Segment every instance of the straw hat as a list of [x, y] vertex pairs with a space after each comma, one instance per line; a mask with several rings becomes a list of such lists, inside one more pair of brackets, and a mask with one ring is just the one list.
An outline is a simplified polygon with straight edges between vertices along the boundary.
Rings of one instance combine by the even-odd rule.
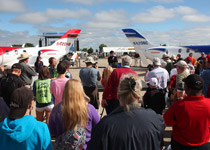
[[33, 55], [29, 55], [29, 54], [25, 52], [23, 53], [16, 59], [21, 60], [31, 57]]

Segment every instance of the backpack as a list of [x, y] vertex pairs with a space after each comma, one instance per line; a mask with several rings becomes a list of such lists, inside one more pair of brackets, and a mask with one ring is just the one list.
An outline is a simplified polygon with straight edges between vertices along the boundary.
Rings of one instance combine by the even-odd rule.
[[55, 142], [55, 149], [58, 150], [82, 150], [84, 145], [85, 145], [86, 136], [85, 132], [85, 128], [83, 127], [78, 127], [77, 130], [78, 131], [70, 130], [66, 132], [65, 132], [58, 137]]

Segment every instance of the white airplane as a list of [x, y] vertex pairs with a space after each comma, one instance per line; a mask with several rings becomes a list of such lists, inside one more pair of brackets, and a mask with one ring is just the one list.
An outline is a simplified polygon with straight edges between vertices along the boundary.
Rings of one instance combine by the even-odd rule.
[[182, 58], [185, 58], [189, 56], [189, 53], [193, 53], [193, 57], [197, 58], [196, 59], [201, 56], [201, 52], [205, 52], [203, 53], [208, 54], [210, 53], [210, 45], [206, 45], [188, 46], [160, 46], [156, 47], [142, 35], [133, 29], [121, 29], [134, 47], [137, 53], [138, 52], [139, 52], [143, 63], [146, 65], [146, 63], [148, 63], [145, 57], [145, 56], [151, 60], [155, 57], [162, 58], [163, 53], [164, 54], [168, 54], [170, 56], [180, 54]]
[[[48, 66], [49, 64], [48, 60], [50, 57], [54, 57], [58, 60], [59, 60], [66, 55], [69, 56], [67, 55], [71, 52], [70, 49], [72, 49], [73, 45], [74, 45], [74, 41], [78, 36], [81, 31], [80, 29], [72, 29], [68, 31], [53, 44], [51, 46], [41, 47], [36, 47], [18, 48], [16, 49], [14, 48], [10, 50], [3, 49], [5, 50], [0, 53], [0, 65], [7, 66], [13, 66], [11, 65], [18, 62], [17, 56], [18, 58], [23, 52], [27, 52], [30, 55], [32, 55], [29, 60], [29, 65], [34, 66], [34, 64], [38, 55], [40, 55], [44, 64], [44, 65]], [[76, 58], [77, 57], [77, 53], [72, 52], [73, 54], [72, 59]]]

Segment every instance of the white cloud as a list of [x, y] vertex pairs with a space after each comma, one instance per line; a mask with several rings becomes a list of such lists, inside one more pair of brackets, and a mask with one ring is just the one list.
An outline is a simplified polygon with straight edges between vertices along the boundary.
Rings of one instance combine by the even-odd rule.
[[40, 12], [33, 12], [31, 13], [26, 13], [16, 17], [17, 18], [12, 19], [11, 21], [16, 23], [20, 23], [33, 24], [40, 24], [45, 23], [50, 21], [50, 18], [42, 13]]
[[0, 0], [0, 12], [24, 12], [26, 9], [23, 2], [20, 0]]
[[184, 6], [178, 6], [180, 7], [175, 7], [174, 10], [176, 13], [177, 14], [179, 14], [186, 15], [198, 13], [196, 12], [198, 11], [190, 7]]
[[183, 0], [62, 0], [65, 2], [69, 2], [73, 3], [86, 5], [90, 5], [98, 3], [103, 3], [118, 2], [123, 2], [138, 3], [144, 3], [149, 1], [153, 2], [162, 3], [179, 3], [185, 1]]
[[38, 39], [37, 36], [32, 36], [28, 35], [31, 34], [27, 31], [17, 32], [12, 32], [4, 30], [0, 30], [0, 45], [3, 46], [10, 46], [14, 44], [19, 44], [21, 45], [25, 43], [34, 43], [36, 45], [38, 43]]
[[89, 21], [86, 26], [88, 28], [101, 28], [99, 29], [103, 28], [107, 29], [108, 28], [116, 28], [124, 26], [127, 26], [129, 22], [127, 15], [126, 17], [126, 12], [122, 10], [110, 10], [108, 11], [102, 11], [98, 13], [95, 14], [95, 16], [93, 16], [92, 20]]
[[167, 20], [172, 18], [177, 17], [181, 18], [183, 21], [190, 22], [206, 22], [210, 21], [210, 16], [207, 16], [202, 14], [198, 14], [197, 10], [187, 6], [182, 6], [171, 8], [166, 8], [162, 6], [155, 6], [155, 7], [148, 9], [146, 12], [142, 13], [138, 13], [132, 17], [132, 21], [136, 22], [137, 23], [154, 23], [167, 21]]
[[81, 9], [76, 11], [65, 9], [47, 9], [46, 12], [32, 12], [23, 14], [11, 20], [13, 22], [20, 23], [35, 24], [39, 24], [55, 22], [68, 18], [76, 18], [81, 19], [90, 15], [91, 13], [90, 11], [85, 9]]
[[145, 33], [143, 33], [147, 39], [151, 41], [155, 46], [159, 46], [161, 44], [165, 44], [173, 46], [188, 45], [210, 45], [210, 34], [206, 34], [209, 33], [210, 33], [210, 27], [197, 27], [195, 28], [187, 28], [180, 30], [170, 30], [165, 32], [163, 31], [152, 31]]
[[177, 3], [185, 1], [183, 0], [152, 0], [150, 1], [161, 3]]
[[182, 17], [182, 20], [188, 22], [209, 22], [210, 20], [210, 16], [203, 15], [201, 14], [197, 14], [193, 15], [186, 15]]
[[139, 13], [133, 16], [132, 19], [134, 22], [141, 23], [151, 23], [162, 22], [166, 20], [174, 17], [175, 15], [174, 10], [172, 9], [168, 9], [162, 6], [156, 6], [148, 10], [148, 13]]

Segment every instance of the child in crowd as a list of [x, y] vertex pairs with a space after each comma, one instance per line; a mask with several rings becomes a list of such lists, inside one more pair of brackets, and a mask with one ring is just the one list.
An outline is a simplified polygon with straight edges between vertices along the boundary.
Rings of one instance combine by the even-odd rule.
[[39, 72], [39, 76], [38, 80], [35, 81], [33, 87], [34, 96], [36, 97], [36, 112], [37, 120], [39, 121], [43, 121], [44, 117], [44, 113], [46, 116], [46, 122], [48, 125], [49, 119], [49, 117], [52, 110], [54, 106], [53, 97], [51, 93], [50, 92], [50, 85], [51, 83], [50, 74], [49, 70], [47, 66], [44, 66], [40, 68]]
[[33, 92], [29, 89], [25, 87], [20, 87], [22, 88], [18, 88], [12, 93], [11, 98], [10, 110], [9, 115], [4, 121], [0, 123], [0, 149], [5, 150], [15, 150], [13, 149], [22, 150], [52, 150], [51, 138], [50, 137], [49, 130], [46, 124], [36, 120], [32, 115], [30, 115], [31, 112], [34, 106], [33, 96]]
[[66, 83], [69, 79], [65, 77], [66, 70], [66, 66], [65, 63], [61, 62], [57, 65], [57, 71], [59, 75], [58, 74], [58, 78], [52, 81], [50, 86], [50, 90], [55, 99], [55, 105], [62, 101], [63, 90]]
[[158, 89], [157, 88], [158, 84], [158, 80], [155, 78], [151, 78], [149, 81], [149, 87], [146, 92], [144, 96], [143, 95], [144, 108], [150, 108], [156, 112], [157, 113], [162, 115], [162, 111], [164, 110], [165, 106], [165, 98], [163, 92], [162, 92]]

